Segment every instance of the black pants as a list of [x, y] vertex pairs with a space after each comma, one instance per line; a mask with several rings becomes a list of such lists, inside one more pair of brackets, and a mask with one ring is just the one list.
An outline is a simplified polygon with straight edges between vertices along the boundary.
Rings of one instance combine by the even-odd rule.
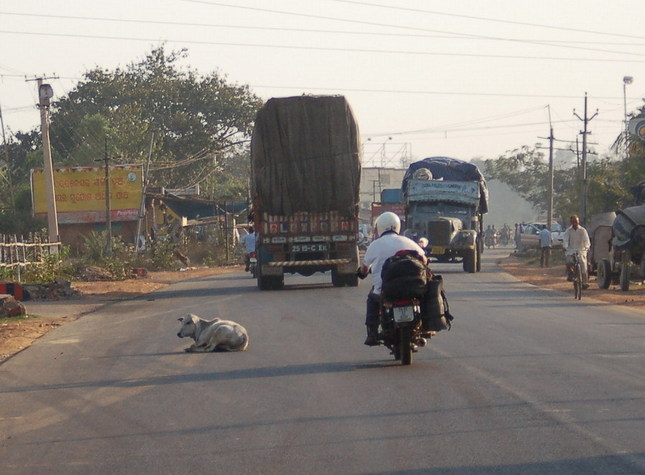
[[378, 326], [379, 322], [380, 296], [370, 291], [367, 297], [366, 306], [366, 320], [365, 322], [367, 326]]

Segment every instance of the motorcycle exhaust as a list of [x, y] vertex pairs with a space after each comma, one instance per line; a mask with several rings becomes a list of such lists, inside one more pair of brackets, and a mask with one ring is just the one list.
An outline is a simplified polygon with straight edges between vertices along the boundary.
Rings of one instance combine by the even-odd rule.
[[427, 343], [426, 339], [424, 338], [418, 338], [414, 343], [419, 347], [425, 347]]

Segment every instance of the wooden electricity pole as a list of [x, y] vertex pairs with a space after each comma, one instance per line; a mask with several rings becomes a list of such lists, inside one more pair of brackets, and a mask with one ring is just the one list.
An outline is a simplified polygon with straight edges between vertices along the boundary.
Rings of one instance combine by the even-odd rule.
[[588, 124], [598, 113], [598, 109], [591, 118], [587, 118], [587, 94], [585, 91], [584, 104], [584, 117], [580, 117], [574, 110], [573, 113], [577, 117], [583, 122], [584, 126], [583, 131], [579, 131], [582, 135], [582, 181], [580, 221], [583, 226], [586, 226], [587, 216], [588, 179], [587, 172], [587, 135], [592, 133], [588, 131]]

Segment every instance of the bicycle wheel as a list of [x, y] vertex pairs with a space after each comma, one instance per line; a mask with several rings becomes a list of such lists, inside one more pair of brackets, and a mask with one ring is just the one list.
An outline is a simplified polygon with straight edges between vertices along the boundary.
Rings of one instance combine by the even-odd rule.
[[582, 271], [580, 263], [577, 261], [574, 270], [575, 274], [574, 275], [574, 296], [576, 300], [581, 300], [582, 290]]

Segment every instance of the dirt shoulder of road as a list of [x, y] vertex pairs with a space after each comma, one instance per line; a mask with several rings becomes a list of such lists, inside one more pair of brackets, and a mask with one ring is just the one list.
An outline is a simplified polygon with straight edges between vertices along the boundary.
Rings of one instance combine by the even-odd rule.
[[[566, 281], [564, 265], [557, 265], [547, 268], [540, 268], [539, 261], [524, 258], [512, 254], [499, 260], [497, 264], [505, 271], [522, 281], [536, 286], [573, 294], [573, 287], [571, 283]], [[592, 299], [617, 305], [636, 307], [645, 305], [645, 286], [642, 282], [632, 281], [629, 292], [621, 291], [618, 285], [611, 285], [609, 289], [600, 289], [597, 284], [595, 276], [591, 275], [589, 279], [590, 287], [583, 292], [583, 299]]]
[[72, 288], [80, 292], [80, 297], [56, 301], [33, 300], [23, 302], [27, 315], [23, 317], [14, 317], [0, 318], [0, 363], [31, 345], [34, 341], [55, 328], [75, 320], [84, 314], [93, 311], [103, 305], [111, 302], [130, 299], [165, 287], [175, 282], [216, 275], [241, 270], [241, 266], [229, 266], [225, 267], [205, 267], [191, 268], [181, 271], [171, 271], [149, 272], [145, 277], [121, 281], [72, 282]]

